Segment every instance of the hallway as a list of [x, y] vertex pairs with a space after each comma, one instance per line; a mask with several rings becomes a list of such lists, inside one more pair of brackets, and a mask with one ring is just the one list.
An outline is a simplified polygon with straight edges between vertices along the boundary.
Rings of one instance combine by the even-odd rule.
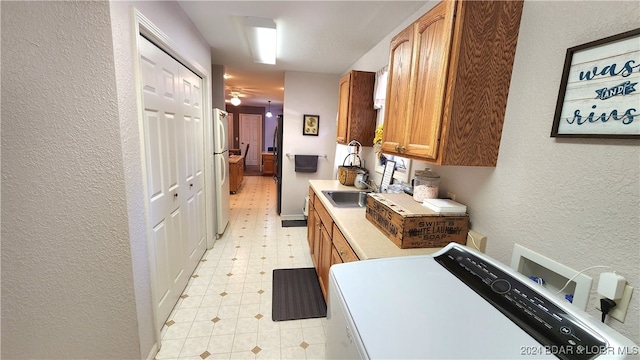
[[187, 287], [162, 330], [162, 347], [155, 359], [324, 359], [325, 318], [276, 322], [271, 321], [272, 281], [272, 270], [279, 268], [313, 267], [306, 238], [306, 227], [282, 227], [280, 218], [276, 212], [276, 188], [272, 177], [246, 176], [237, 194], [231, 194], [231, 207], [230, 222], [222, 238], [217, 241], [212, 249], [207, 251], [191, 278]]

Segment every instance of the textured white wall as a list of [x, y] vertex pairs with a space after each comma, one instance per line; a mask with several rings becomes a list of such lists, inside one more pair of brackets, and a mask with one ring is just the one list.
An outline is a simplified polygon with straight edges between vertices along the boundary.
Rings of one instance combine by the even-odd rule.
[[[619, 271], [635, 288], [640, 287], [640, 195], [640, 149], [637, 141], [621, 140], [560, 140], [549, 137], [567, 48], [640, 27], [640, 6], [638, 2], [543, 2], [527, 1], [524, 7], [497, 168], [437, 167], [435, 171], [442, 176], [441, 196], [450, 190], [457, 194], [457, 200], [468, 205], [473, 229], [488, 236], [488, 254], [509, 265], [514, 243], [518, 243], [577, 270], [596, 265], [608, 265]], [[636, 289], [625, 324], [609, 319], [607, 324], [640, 344], [640, 289]], [[595, 294], [588, 303], [588, 312], [598, 317]], [[586, 272], [594, 278], [594, 294], [599, 272], [607, 270], [599, 269]]]
[[[333, 175], [333, 163], [335, 148], [339, 75], [296, 72], [286, 72], [285, 77], [283, 135], [283, 153], [320, 155], [326, 154], [328, 159], [318, 158], [318, 171], [314, 173], [295, 173], [294, 158], [289, 159], [283, 154], [283, 173], [282, 186], [283, 190], [281, 216], [285, 219], [303, 218], [302, 208], [304, 204], [304, 200], [308, 193], [308, 179], [330, 179]], [[302, 123], [304, 114], [319, 115], [320, 119], [318, 136], [302, 136]]]
[[[2, 326], [1, 315], [0, 318], [0, 356], [1, 358], [2, 350], [2, 346], [1, 348], [2, 340], [1, 342], [2, 336]], [[0, 281], [0, 303], [1, 303], [2, 294], [1, 283], [1, 279]], [[2, 233], [0, 230], [0, 249], [2, 246]], [[0, 271], [1, 273], [2, 265], [2, 257], [0, 253]], [[0, 227], [2, 223], [2, 221], [1, 210], [0, 212]], [[1, 122], [2, 114], [0, 111], [0, 130], [1, 128]], [[2, 6], [0, 6], [0, 20], [1, 18], [2, 10]], [[1, 145], [0, 148], [0, 164], [2, 164], [1, 157]], [[1, 49], [2, 47], [0, 45], [0, 58], [1, 60], [2, 53]], [[1, 80], [2, 79], [1, 70], [0, 72], [0, 84], [2, 83]], [[0, 189], [2, 188], [1, 186], [1, 182], [2, 176], [0, 176]], [[0, 193], [0, 204], [2, 203], [1, 198], [1, 190]], [[0, 131], [0, 137], [1, 135], [1, 129]], [[1, 309], [1, 305], [0, 304], [0, 309]]]
[[2, 358], [140, 358], [125, 196], [125, 186], [117, 107], [109, 8], [107, 2], [2, 2], [2, 152], [4, 156], [2, 164]]
[[[525, 1], [498, 163], [495, 168], [453, 167], [433, 167], [442, 178], [441, 197], [449, 190], [457, 195], [457, 200], [468, 206], [472, 228], [488, 236], [487, 254], [509, 265], [514, 244], [518, 243], [577, 270], [596, 265], [609, 265], [626, 277], [632, 287], [640, 288], [640, 149], [636, 140], [557, 140], [549, 137], [567, 48], [640, 27], [640, 6], [638, 2], [618, 1], [597, 2], [545, 1]], [[428, 3], [351, 67], [355, 69], [374, 71], [388, 63], [389, 40], [409, 23], [430, 9]], [[609, 319], [606, 323], [635, 342], [640, 344], [640, 289], [635, 290], [625, 324]], [[599, 312], [595, 310], [596, 298], [592, 295], [587, 311], [599, 318]], [[586, 272], [594, 279], [594, 294], [600, 269]], [[413, 161], [413, 171], [429, 166], [425, 162]]]
[[2, 2], [2, 49], [12, 49], [2, 54], [2, 112], [5, 122], [2, 128], [3, 172], [2, 202], [2, 281], [2, 358], [146, 358], [155, 343], [152, 316], [141, 169], [140, 144], [132, 47], [133, 32], [131, 10], [134, 5], [177, 44], [181, 54], [204, 69], [210, 69], [209, 47], [178, 5], [171, 2], [84, 2], [78, 3]]
[[[134, 75], [134, 57], [132, 40], [136, 36], [132, 20], [132, 9], [135, 8], [165, 34], [177, 46], [174, 50], [189, 61], [207, 72], [211, 71], [210, 47], [177, 3], [162, 1], [143, 1], [139, 2], [121, 1], [110, 2], [117, 90], [118, 94], [118, 106], [122, 139], [122, 143], [131, 248], [136, 295], [136, 301], [139, 329], [141, 356], [146, 357], [155, 342], [151, 297], [147, 236], [145, 226], [145, 200], [143, 191], [142, 174], [141, 140], [136, 99], [136, 79]], [[208, 85], [208, 94], [211, 94], [211, 81]]]

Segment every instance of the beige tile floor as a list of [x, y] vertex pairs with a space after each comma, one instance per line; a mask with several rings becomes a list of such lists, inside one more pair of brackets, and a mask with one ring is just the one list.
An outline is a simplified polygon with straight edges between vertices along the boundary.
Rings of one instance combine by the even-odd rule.
[[276, 188], [272, 177], [246, 176], [237, 194], [232, 194], [230, 222], [224, 234], [204, 256], [191, 278], [183, 294], [162, 330], [162, 347], [155, 359], [323, 359], [325, 340], [325, 318], [275, 322], [271, 318], [272, 286], [272, 270], [279, 268], [312, 267], [305, 227], [282, 228], [280, 216], [276, 213]]

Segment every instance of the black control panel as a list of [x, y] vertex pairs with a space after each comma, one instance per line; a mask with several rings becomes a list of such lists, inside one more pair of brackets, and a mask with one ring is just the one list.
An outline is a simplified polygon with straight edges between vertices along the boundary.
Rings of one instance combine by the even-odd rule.
[[533, 349], [534, 353], [521, 355], [539, 355], [550, 354], [562, 359], [591, 359], [596, 357], [600, 354], [592, 350], [606, 347], [606, 342], [572, 315], [567, 313], [561, 308], [533, 289], [469, 251], [453, 247], [445, 253], [434, 258], [439, 263], [540, 343], [540, 349]]

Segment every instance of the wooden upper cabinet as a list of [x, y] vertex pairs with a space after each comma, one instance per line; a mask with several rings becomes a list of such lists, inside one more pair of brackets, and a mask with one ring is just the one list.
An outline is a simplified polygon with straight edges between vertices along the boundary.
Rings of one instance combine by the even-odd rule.
[[383, 152], [420, 160], [440, 165], [490, 166], [496, 165], [523, 3], [517, 1], [443, 1], [392, 39], [382, 148]]
[[341, 144], [347, 144], [352, 140], [356, 140], [364, 146], [372, 146], [375, 133], [376, 119], [376, 111], [373, 107], [373, 95], [375, 80], [375, 72], [354, 71], [345, 74], [340, 80], [339, 87], [338, 122], [337, 127], [337, 142]]
[[388, 153], [400, 153], [399, 146], [404, 144], [407, 131], [407, 128], [410, 111], [408, 104], [410, 104], [411, 62], [413, 42], [413, 27], [410, 26], [398, 34], [391, 40], [389, 69], [383, 133], [382, 151]]

